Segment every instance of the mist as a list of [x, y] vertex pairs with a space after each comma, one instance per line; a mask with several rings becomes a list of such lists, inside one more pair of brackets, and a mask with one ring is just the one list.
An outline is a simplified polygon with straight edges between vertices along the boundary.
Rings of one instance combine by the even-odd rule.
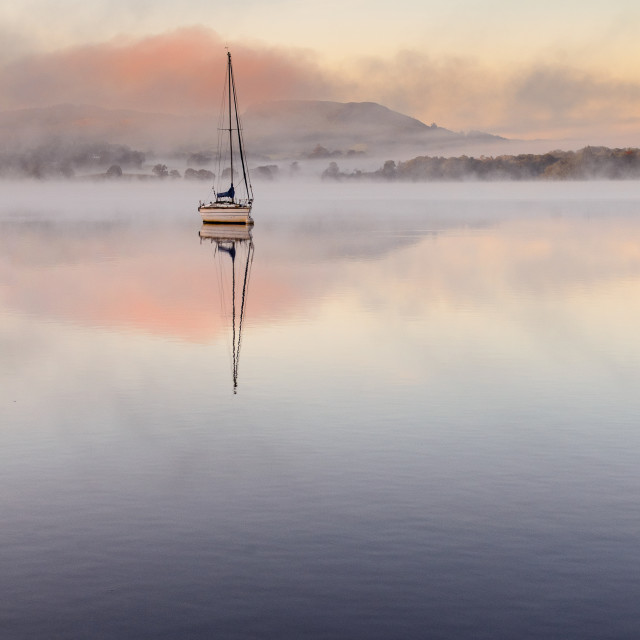
[[[414, 181], [455, 180], [618, 179], [639, 178], [636, 145], [640, 144], [635, 107], [640, 96], [640, 85], [557, 63], [529, 64], [517, 70], [491, 68], [465, 57], [436, 57], [414, 50], [400, 51], [393, 57], [355, 57], [336, 73], [313, 51], [263, 45], [231, 43], [238, 79], [246, 145], [254, 181], [265, 182], [295, 179]], [[141, 38], [125, 38], [14, 58], [0, 65], [0, 138], [0, 177], [115, 181], [177, 179], [212, 182], [217, 115], [224, 69], [222, 62], [223, 38], [210, 28], [190, 27]]]
[[[251, 179], [257, 186], [275, 183], [389, 182], [534, 181], [640, 180], [640, 150], [631, 148], [586, 147], [575, 151], [551, 151], [541, 154], [530, 153], [485, 155], [452, 155], [426, 155], [412, 156], [415, 148], [396, 147], [388, 149], [389, 154], [333, 151], [317, 145], [313, 154], [276, 158], [248, 158], [248, 166]], [[127, 146], [102, 143], [75, 143], [50, 141], [33, 148], [0, 154], [0, 179], [66, 180], [76, 182], [105, 182], [112, 185], [133, 181], [176, 185], [182, 182], [194, 182], [211, 187], [215, 178], [213, 153], [176, 151], [162, 155], [134, 150]], [[501, 147], [509, 151], [508, 143]], [[500, 146], [494, 146], [493, 151], [499, 151]]]
[[[635, 80], [586, 69], [544, 56], [544, 61], [524, 61], [517, 65], [492, 66], [463, 55], [430, 54], [410, 48], [391, 56], [354, 56], [335, 68], [314, 51], [256, 43], [229, 42], [236, 65], [241, 106], [250, 114], [257, 106], [276, 101], [308, 100], [346, 102], [375, 102], [439, 128], [473, 137], [476, 131], [537, 145], [573, 150], [587, 146], [640, 146], [636, 103], [640, 97], [640, 84]], [[32, 142], [57, 131], [61, 136], [83, 139], [92, 135], [99, 141], [127, 145], [143, 151], [165, 151], [183, 146], [207, 146], [213, 138], [224, 70], [222, 55], [226, 41], [214, 30], [200, 27], [186, 27], [142, 38], [122, 37], [104, 42], [17, 57], [0, 64], [0, 130], [7, 145]], [[86, 110], [70, 120], [46, 111], [55, 105]], [[329, 147], [334, 143], [310, 138], [307, 152], [319, 143]], [[288, 151], [287, 142], [281, 135], [279, 152]]]

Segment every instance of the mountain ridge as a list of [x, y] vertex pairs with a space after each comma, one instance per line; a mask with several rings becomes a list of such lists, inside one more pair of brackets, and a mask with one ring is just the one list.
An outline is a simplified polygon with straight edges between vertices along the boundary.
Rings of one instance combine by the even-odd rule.
[[[263, 102], [250, 105], [242, 115], [246, 141], [252, 156], [268, 158], [287, 157], [305, 157], [318, 145], [340, 151], [356, 150], [370, 154], [393, 153], [395, 147], [410, 146], [421, 152], [435, 151], [434, 147], [452, 147], [469, 141], [469, 134], [457, 133], [436, 125], [427, 125], [421, 121], [374, 102], [344, 102], [309, 100]], [[6, 150], [19, 149], [58, 139], [80, 142], [104, 142], [125, 145], [148, 152], [163, 154], [189, 150], [211, 150], [217, 136], [215, 114], [182, 115], [138, 111], [131, 109], [111, 109], [95, 105], [63, 103], [49, 106], [0, 111], [0, 133]], [[506, 140], [497, 136], [479, 132], [471, 136], [489, 142]]]

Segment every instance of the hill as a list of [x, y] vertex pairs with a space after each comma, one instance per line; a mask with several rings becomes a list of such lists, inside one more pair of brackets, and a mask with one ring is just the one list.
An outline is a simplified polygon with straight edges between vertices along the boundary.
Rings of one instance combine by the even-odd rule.
[[125, 144], [138, 149], [164, 151], [184, 145], [198, 145], [197, 132], [202, 125], [192, 119], [168, 114], [139, 112], [132, 110], [121, 110], [107, 109], [91, 105], [80, 105], [63, 104], [46, 107], [24, 109], [0, 112], [0, 133], [4, 150], [30, 149], [54, 141], [62, 141], [66, 144], [91, 144], [96, 143]]
[[[420, 153], [453, 150], [473, 142], [491, 146], [494, 142], [506, 142], [503, 138], [481, 133], [460, 134], [435, 125], [429, 126], [418, 120], [372, 102], [348, 103], [321, 101], [280, 101], [251, 106], [242, 116], [247, 146], [253, 159], [314, 157], [324, 157], [322, 149], [328, 154], [365, 152], [370, 155], [390, 154], [397, 157], [406, 151]], [[0, 133], [5, 154], [62, 141], [66, 145], [104, 143], [124, 145], [144, 152], [161, 155], [212, 150], [216, 141], [217, 114], [189, 116], [107, 109], [94, 105], [65, 105], [0, 112]]]
[[243, 116], [243, 125], [247, 133], [247, 137], [261, 153], [276, 153], [290, 155], [311, 154], [318, 144], [330, 152], [339, 151], [343, 153], [360, 151], [375, 155], [393, 152], [396, 156], [401, 149], [442, 149], [481, 140], [487, 143], [506, 139], [482, 133], [460, 134], [434, 124], [429, 126], [419, 120], [405, 115], [373, 102], [355, 102], [343, 103], [327, 101], [278, 101], [251, 106]]

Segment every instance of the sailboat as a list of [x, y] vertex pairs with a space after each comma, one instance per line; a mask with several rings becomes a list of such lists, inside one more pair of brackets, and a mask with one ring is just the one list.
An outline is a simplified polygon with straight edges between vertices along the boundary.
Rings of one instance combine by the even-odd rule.
[[231, 344], [233, 393], [237, 394], [239, 364], [243, 325], [254, 251], [254, 246], [250, 226], [234, 224], [203, 224], [199, 233], [200, 241], [209, 240], [214, 246], [214, 256], [217, 262], [220, 300], [223, 316], [227, 318], [231, 326], [232, 340]]
[[[227, 51], [227, 68], [224, 87], [223, 103], [218, 131], [217, 185], [213, 186], [215, 199], [206, 203], [200, 202], [198, 208], [204, 223], [240, 224], [253, 225], [251, 214], [253, 195], [245, 154], [241, 124], [237, 104], [237, 95], [232, 66], [231, 52]], [[239, 184], [234, 184], [239, 166], [242, 172]]]

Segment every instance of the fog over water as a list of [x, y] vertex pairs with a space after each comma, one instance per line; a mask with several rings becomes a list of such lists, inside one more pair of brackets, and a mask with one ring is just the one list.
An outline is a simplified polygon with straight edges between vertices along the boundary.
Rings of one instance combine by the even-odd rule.
[[[21, 181], [0, 183], [0, 506], [1, 511], [0, 634], [9, 638], [470, 638], [634, 638], [640, 625], [638, 470], [640, 397], [640, 182], [471, 182], [418, 184], [331, 182], [300, 179], [257, 183], [253, 230], [203, 229], [196, 206], [209, 195], [209, 183], [163, 180], [140, 182]], [[245, 271], [242, 337], [234, 394], [232, 268], [236, 268], [237, 313]]]

